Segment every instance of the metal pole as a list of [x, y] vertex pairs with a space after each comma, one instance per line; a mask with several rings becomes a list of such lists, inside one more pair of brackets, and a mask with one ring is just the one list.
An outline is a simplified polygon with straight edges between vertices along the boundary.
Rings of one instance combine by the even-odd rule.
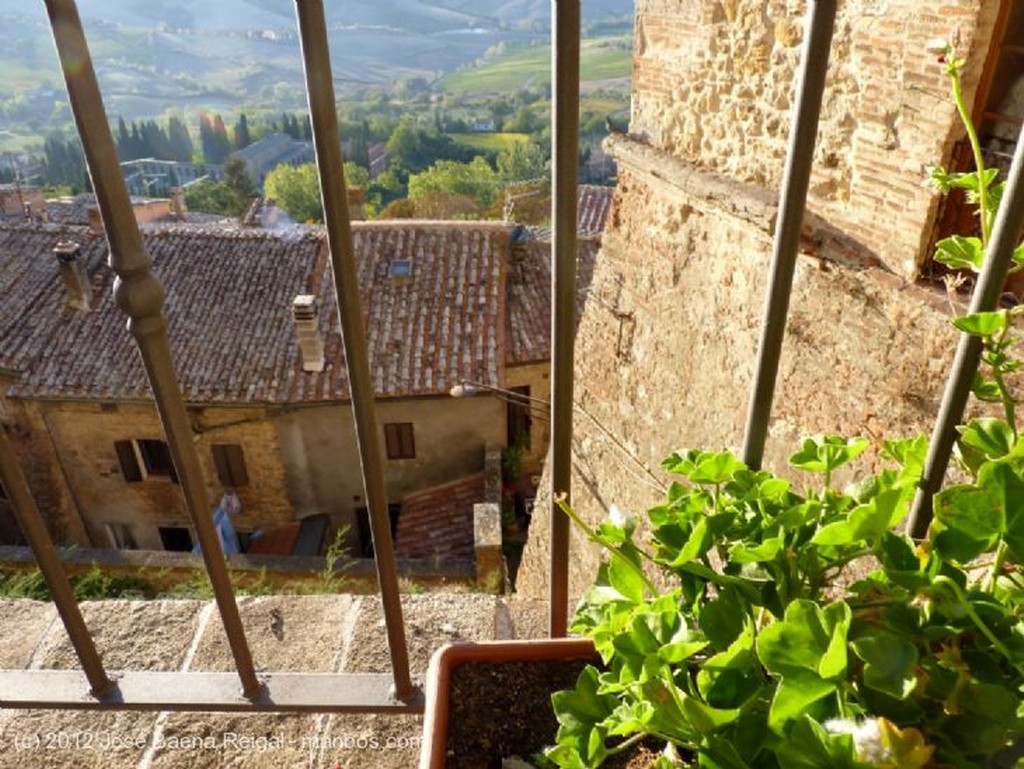
[[357, 279], [357, 271], [344, 177], [325, 19], [322, 0], [295, 0], [323, 205], [351, 395], [353, 412], [384, 612], [397, 698], [405, 700], [413, 696], [415, 691], [410, 675], [408, 653], [398, 586], [397, 567], [392, 540], [380, 442]]
[[257, 697], [262, 690], [246, 639], [220, 544], [212, 521], [211, 510], [190, 424], [174, 370], [163, 310], [164, 288], [150, 270], [152, 261], [145, 249], [126, 188], [79, 15], [74, 0], [45, 0], [54, 38], [108, 242], [110, 266], [117, 275], [113, 293], [118, 306], [128, 315], [128, 328], [137, 342], [150, 382], [189, 514], [196, 530], [217, 603], [246, 697]]
[[116, 685], [107, 675], [90, 633], [84, 621], [62, 565], [33, 498], [28, 483], [18, 462], [4, 426], [0, 423], [0, 480], [10, 499], [15, 517], [32, 550], [91, 687], [91, 695], [101, 698], [109, 693]]
[[[960, 339], [930, 441], [923, 475], [909, 516], [907, 529], [914, 538], [925, 538], [932, 516], [933, 495], [940, 490], [956, 437], [956, 427], [961, 421], [979, 364], [983, 346], [981, 338], [964, 333]], [[993, 228], [983, 266], [973, 293], [969, 314], [994, 310], [1006, 280], [1024, 219], [1024, 141], [1018, 141], [1008, 179]]]
[[577, 209], [579, 110], [580, 0], [553, 0], [552, 80], [554, 85], [553, 96], [552, 222], [554, 227], [552, 261], [552, 313], [551, 496], [550, 583], [549, 632], [551, 637], [561, 637], [567, 634], [568, 593], [569, 521], [556, 502], [560, 496], [571, 502], [574, 351], [576, 315]]
[[769, 285], [769, 294], [766, 302], [753, 391], [749, 407], [743, 453], [743, 461], [753, 469], [760, 469], [763, 458], [789, 304], [810, 175], [836, 12], [836, 0], [815, 0], [809, 10], [799, 73], [794, 119], [783, 180], [783, 192], [779, 207]]

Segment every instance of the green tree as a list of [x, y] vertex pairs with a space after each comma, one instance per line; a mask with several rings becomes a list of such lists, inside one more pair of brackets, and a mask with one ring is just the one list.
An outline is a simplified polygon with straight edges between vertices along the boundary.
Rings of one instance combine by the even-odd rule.
[[293, 219], [300, 222], [314, 221], [319, 222], [323, 220], [323, 214], [317, 173], [315, 164], [305, 164], [298, 166], [280, 165], [271, 171], [264, 180], [264, 189], [267, 197], [272, 200]]
[[236, 149], [243, 149], [253, 142], [252, 141], [250, 133], [246, 114], [242, 112], [234, 127], [234, 143]]
[[409, 179], [409, 197], [414, 200], [424, 197], [431, 193], [443, 192], [471, 197], [481, 209], [490, 206], [497, 197], [499, 186], [498, 176], [484, 158], [479, 156], [467, 163], [445, 160], [441, 160], [421, 173], [411, 175]]
[[501, 180], [505, 182], [547, 178], [549, 174], [548, 159], [545, 152], [538, 143], [531, 141], [525, 141], [515, 143], [498, 155], [496, 160], [497, 172]]
[[257, 194], [256, 186], [248, 173], [245, 161], [237, 155], [232, 155], [225, 164], [224, 173], [224, 182], [234, 193], [243, 208], [249, 199]]
[[246, 200], [240, 198], [236, 193], [227, 183], [215, 181], [207, 178], [188, 185], [184, 191], [186, 205], [190, 211], [218, 214], [232, 217], [239, 216], [244, 208]]

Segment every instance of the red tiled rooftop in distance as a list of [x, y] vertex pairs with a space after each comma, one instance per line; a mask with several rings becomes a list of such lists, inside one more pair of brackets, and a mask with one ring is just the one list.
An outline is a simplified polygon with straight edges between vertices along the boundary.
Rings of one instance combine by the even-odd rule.
[[[509, 262], [507, 283], [508, 309], [506, 317], [506, 363], [512, 365], [550, 360], [551, 316], [551, 243], [547, 241], [532, 241], [515, 248]], [[593, 273], [594, 265], [599, 247], [599, 240], [579, 237], [577, 253], [577, 317], [581, 316]]]
[[578, 232], [583, 236], [599, 235], [604, 231], [611, 205], [613, 188], [609, 187], [593, 185], [580, 185], [578, 189], [577, 212]]
[[408, 558], [446, 557], [457, 558], [474, 558], [474, 516], [473, 505], [482, 501], [485, 496], [485, 482], [482, 474], [418, 492], [403, 499], [403, 506], [396, 537], [396, 552], [399, 557]]
[[[322, 229], [290, 228], [281, 232], [171, 227], [144, 228], [144, 238], [168, 297], [165, 306], [176, 370], [188, 403], [275, 403], [345, 399], [349, 398], [327, 249]], [[353, 225], [372, 377], [378, 397], [442, 394], [461, 379], [500, 383], [504, 304], [504, 272], [509, 228], [498, 224], [462, 223], [385, 222]], [[28, 369], [9, 392], [18, 397], [147, 400], [151, 397], [142, 364], [111, 295], [112, 273], [106, 266], [105, 240], [89, 236], [87, 229], [37, 225], [0, 229], [0, 337], [0, 367]], [[294, 295], [312, 292], [319, 297], [327, 363], [324, 373], [303, 373], [289, 307]], [[64, 310], [64, 295], [52, 249], [59, 239], [80, 242], [95, 295], [92, 313]], [[387, 267], [392, 257], [412, 260], [412, 276], [402, 279], [388, 278]]]

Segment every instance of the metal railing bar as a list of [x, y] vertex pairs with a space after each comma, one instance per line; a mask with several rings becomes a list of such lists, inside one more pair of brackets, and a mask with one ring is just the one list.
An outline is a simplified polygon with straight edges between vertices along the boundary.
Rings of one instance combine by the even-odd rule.
[[145, 249], [123, 177], [75, 0], [45, 0], [55, 43], [108, 243], [110, 266], [117, 275], [114, 285], [114, 299], [128, 317], [128, 325], [142, 357], [190, 518], [195, 527], [205, 563], [245, 696], [256, 697], [261, 690], [244, 632], [220, 543], [212, 522], [211, 509], [190, 424], [174, 370], [163, 309], [164, 288], [151, 271], [152, 260]]
[[[908, 520], [907, 529], [914, 538], [924, 538], [932, 518], [933, 496], [941, 487], [956, 438], [956, 428], [962, 419], [979, 364], [983, 346], [981, 338], [963, 333], [959, 341], [931, 437], [923, 475]], [[1001, 203], [998, 210], [982, 269], [973, 293], [968, 313], [974, 313], [994, 310], [1004, 287], [1024, 220], [1024, 141], [1018, 141]]]
[[351, 225], [349, 215], [324, 12], [322, 0], [296, 0], [297, 16], [327, 235], [347, 368], [356, 433], [388, 639], [396, 696], [405, 700], [416, 694], [410, 675], [408, 653], [398, 584], [397, 569], [391, 533], [381, 447], [374, 401], [375, 394], [370, 375]]
[[264, 689], [254, 698], [239, 697], [236, 674], [232, 673], [198, 672], [128, 671], [118, 673], [117, 687], [108, 694], [94, 699], [81, 697], [84, 681], [81, 671], [53, 670], [14, 671], [0, 671], [0, 691], [4, 692], [3, 707], [13, 709], [56, 708], [69, 710], [266, 712], [287, 713], [301, 712], [400, 713], [418, 713], [423, 711], [424, 696], [418, 691], [407, 700], [397, 700], [393, 694], [393, 680], [391, 674], [335, 674], [263, 673]]
[[808, 14], [798, 80], [793, 129], [791, 134], [782, 186], [783, 190], [778, 213], [767, 297], [743, 449], [743, 461], [752, 469], [760, 469], [763, 459], [789, 305], [810, 176], [836, 13], [836, 0], [814, 0]]
[[579, 114], [580, 0], [553, 0], [552, 59], [553, 102], [552, 215], [552, 334], [551, 469], [551, 508], [549, 614], [549, 633], [552, 638], [567, 635], [568, 595], [569, 520], [556, 501], [560, 498], [571, 499], [574, 353], [576, 317], [577, 211]]
[[65, 571], [44, 523], [5, 429], [0, 424], [0, 481], [7, 493], [16, 519], [29, 544], [52, 596], [56, 607], [86, 676], [92, 697], [101, 697], [109, 693], [115, 685], [106, 672], [99, 654], [76, 601]]

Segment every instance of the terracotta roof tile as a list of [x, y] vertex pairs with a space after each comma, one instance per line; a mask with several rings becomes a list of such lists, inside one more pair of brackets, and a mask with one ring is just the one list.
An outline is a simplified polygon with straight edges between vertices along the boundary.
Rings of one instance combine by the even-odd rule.
[[[327, 248], [322, 230], [293, 227], [278, 232], [169, 227], [144, 228], [144, 239], [167, 293], [165, 309], [176, 370], [188, 403], [286, 402], [348, 399], [348, 389]], [[499, 384], [503, 362], [504, 268], [508, 246], [507, 227], [477, 223], [355, 223], [354, 233], [372, 379], [379, 398], [441, 394], [463, 378]], [[111, 295], [112, 273], [105, 265], [106, 249], [103, 239], [89, 240], [85, 229], [50, 226], [0, 228], [0, 366], [25, 371], [8, 392], [15, 397], [133, 400], [151, 398], [142, 363]], [[83, 242], [83, 257], [95, 289], [94, 312], [64, 310], [64, 291], [51, 250], [60, 238]], [[327, 366], [322, 374], [303, 372], [289, 305], [296, 294], [318, 295]], [[392, 258], [410, 259], [412, 272], [408, 278], [389, 278], [388, 266]]]
[[613, 188], [609, 187], [593, 185], [580, 185], [578, 189], [577, 212], [578, 232], [582, 235], [600, 235], [604, 231], [612, 200]]
[[[544, 241], [529, 241], [515, 248], [509, 262], [507, 285], [508, 309], [506, 316], [506, 350], [505, 363], [511, 365], [550, 360], [551, 350], [551, 243]], [[581, 317], [588, 292], [599, 247], [599, 240], [581, 237], [577, 242], [577, 317]]]

